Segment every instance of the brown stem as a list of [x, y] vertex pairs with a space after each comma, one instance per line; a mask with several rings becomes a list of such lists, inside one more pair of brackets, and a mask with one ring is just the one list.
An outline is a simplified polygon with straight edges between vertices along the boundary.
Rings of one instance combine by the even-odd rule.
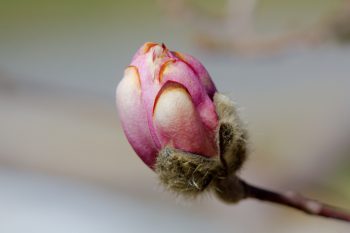
[[293, 192], [283, 194], [268, 190], [248, 184], [241, 180], [241, 184], [242, 184], [245, 191], [246, 198], [254, 198], [262, 201], [266, 201], [291, 207], [304, 212], [308, 214], [316, 216], [320, 216], [350, 222], [350, 213], [343, 210], [339, 208], [328, 205], [305, 197]]

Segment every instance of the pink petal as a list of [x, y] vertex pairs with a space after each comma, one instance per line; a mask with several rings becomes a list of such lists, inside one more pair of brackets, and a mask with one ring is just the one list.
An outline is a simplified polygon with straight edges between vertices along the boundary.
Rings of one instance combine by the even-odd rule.
[[201, 83], [205, 88], [207, 93], [210, 97], [212, 99], [216, 91], [216, 89], [215, 85], [211, 79], [211, 78], [208, 72], [202, 64], [197, 59], [190, 55], [174, 51], [172, 51], [172, 54], [179, 59], [184, 62], [191, 67], [198, 76], [201, 82]]
[[117, 107], [122, 125], [123, 128], [129, 142], [132, 146], [135, 151], [139, 156], [148, 166], [152, 167], [155, 161], [157, 154], [157, 150], [149, 131], [146, 111], [144, 108], [141, 98], [141, 85], [138, 70], [135, 66], [129, 66], [125, 71], [124, 77], [117, 87], [116, 93], [117, 103]]

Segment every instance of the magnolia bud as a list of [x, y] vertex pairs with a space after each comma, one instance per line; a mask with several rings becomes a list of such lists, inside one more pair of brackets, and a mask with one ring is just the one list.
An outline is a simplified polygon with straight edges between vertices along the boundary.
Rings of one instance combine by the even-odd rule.
[[166, 189], [185, 196], [196, 196], [206, 190], [212, 190], [219, 199], [227, 203], [236, 203], [245, 198], [253, 198], [285, 205], [298, 209], [310, 214], [350, 221], [350, 215], [340, 210], [300, 196], [281, 194], [250, 185], [239, 178], [237, 172], [245, 162], [247, 151], [247, 133], [237, 113], [235, 105], [228, 97], [217, 92], [215, 87], [208, 73], [201, 63], [193, 57], [168, 50], [164, 44], [146, 43], [137, 51], [130, 65], [125, 70], [124, 76], [116, 90], [117, 106], [122, 126], [129, 142], [135, 151], [144, 162], [158, 174], [161, 183]]
[[208, 157], [218, 156], [218, 150], [216, 142], [216, 131], [218, 124], [218, 120], [213, 101], [213, 97], [216, 89], [208, 73], [199, 61], [190, 56], [170, 51], [163, 45], [152, 43], [146, 43], [138, 50], [131, 63], [125, 70], [124, 77], [117, 88], [117, 106], [124, 131], [131, 145], [142, 160], [149, 166], [153, 168], [159, 151], [167, 145], [178, 149]]
[[150, 43], [145, 43], [137, 52], [133, 58], [130, 65], [126, 68], [124, 76], [116, 90], [117, 106], [123, 129], [129, 142], [137, 154], [147, 165], [158, 173], [162, 183], [166, 185], [171, 190], [184, 193], [197, 193], [202, 191], [212, 183], [216, 183], [217, 178], [232, 175], [241, 167], [246, 155], [246, 135], [232, 102], [225, 96], [216, 92], [216, 88], [204, 66], [192, 56], [168, 50], [164, 44]]

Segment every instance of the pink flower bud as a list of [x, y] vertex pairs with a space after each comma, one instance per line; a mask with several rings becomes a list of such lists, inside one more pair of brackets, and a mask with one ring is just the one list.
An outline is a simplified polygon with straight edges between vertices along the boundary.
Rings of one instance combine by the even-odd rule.
[[208, 73], [201, 63], [191, 56], [170, 51], [163, 45], [155, 43], [145, 43], [137, 52], [133, 58], [131, 63], [126, 69], [123, 78], [116, 89], [117, 106], [124, 131], [128, 140], [137, 154], [149, 167], [153, 168], [159, 151], [167, 146], [208, 157], [218, 156], [218, 149], [216, 143], [216, 132], [218, 124], [218, 119], [213, 100], [216, 89]]

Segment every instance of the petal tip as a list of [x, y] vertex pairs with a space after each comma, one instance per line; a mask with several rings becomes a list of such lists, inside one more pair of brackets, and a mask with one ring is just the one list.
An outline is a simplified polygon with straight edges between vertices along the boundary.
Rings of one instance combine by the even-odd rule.
[[124, 71], [124, 79], [127, 79], [131, 81], [135, 82], [138, 88], [141, 89], [141, 85], [140, 76], [138, 69], [136, 66], [130, 65]]
[[143, 54], [145, 54], [150, 51], [151, 48], [158, 45], [159, 47], [160, 45], [159, 43], [151, 42], [146, 42], [141, 48], [142, 55]]
[[177, 62], [176, 61], [175, 59], [170, 59], [166, 61], [161, 65], [159, 72], [159, 75], [158, 76], [159, 82], [162, 82], [164, 73], [166, 72], [166, 70], [169, 66], [170, 65], [173, 63]]

